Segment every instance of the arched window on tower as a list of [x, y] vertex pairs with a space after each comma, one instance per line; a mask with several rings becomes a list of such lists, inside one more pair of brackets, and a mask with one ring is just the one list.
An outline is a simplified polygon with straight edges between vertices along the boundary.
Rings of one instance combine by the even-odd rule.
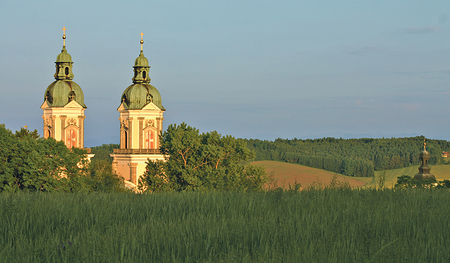
[[146, 99], [146, 103], [148, 103], [152, 102], [153, 98], [151, 94], [149, 93], [148, 92]]
[[156, 149], [156, 139], [155, 134], [156, 136], [156, 131], [154, 128], [150, 127], [149, 127], [144, 130], [144, 149]]
[[77, 147], [77, 133], [75, 129], [68, 129], [66, 132], [66, 146], [69, 148]]
[[76, 95], [74, 91], [70, 91], [68, 96], [68, 100], [69, 102], [73, 100], [76, 100]]
[[69, 67], [65, 67], [65, 75], [68, 76], [69, 74]]
[[123, 146], [124, 144], [124, 149], [128, 149], [128, 135], [127, 131], [124, 131], [124, 142]]
[[146, 78], [146, 71], [143, 71], [142, 74], [144, 81]]

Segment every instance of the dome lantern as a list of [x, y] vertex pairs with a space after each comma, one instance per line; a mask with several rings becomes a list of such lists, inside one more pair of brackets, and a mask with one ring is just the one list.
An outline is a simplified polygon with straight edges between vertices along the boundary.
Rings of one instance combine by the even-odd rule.
[[74, 77], [72, 70], [73, 62], [71, 58], [71, 55], [67, 53], [65, 42], [66, 38], [65, 32], [67, 28], [63, 27], [63, 47], [55, 62], [56, 72], [54, 76], [56, 80], [72, 80]]
[[151, 80], [149, 76], [149, 72], [150, 68], [148, 61], [148, 59], [144, 56], [143, 51], [143, 45], [144, 41], [143, 40], [143, 35], [144, 35], [141, 31], [141, 42], [140, 40], [141, 48], [140, 53], [138, 57], [137, 57], [135, 61], [135, 65], [133, 66], [134, 70], [134, 76], [132, 79], [133, 83], [139, 84], [142, 83], [148, 84]]

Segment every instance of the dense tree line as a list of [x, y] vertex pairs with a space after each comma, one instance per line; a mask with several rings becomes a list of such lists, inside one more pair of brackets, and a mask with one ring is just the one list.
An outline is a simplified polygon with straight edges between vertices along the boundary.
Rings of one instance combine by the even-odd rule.
[[92, 154], [95, 154], [95, 156], [92, 160], [93, 162], [100, 161], [106, 161], [112, 164], [113, 158], [109, 155], [112, 154], [114, 149], [118, 149], [120, 148], [119, 144], [102, 144], [101, 146], [97, 146], [93, 147], [90, 148]]
[[118, 176], [113, 173], [110, 162], [103, 160], [94, 160], [90, 165], [86, 158], [87, 150], [75, 148], [68, 149], [63, 142], [55, 140], [51, 138], [48, 139], [40, 138], [36, 129], [32, 132], [25, 128], [22, 128], [14, 134], [2, 124], [0, 124], [0, 192], [4, 191], [9, 192], [27, 191], [32, 192], [58, 192], [125, 191], [123, 182]]
[[[247, 140], [248, 147], [256, 152], [256, 156], [255, 160], [274, 160], [300, 164], [339, 173], [350, 176], [373, 176], [374, 171], [393, 169], [415, 165], [420, 163], [419, 156], [420, 152], [423, 148], [424, 136], [416, 136], [418, 137], [398, 138], [380, 138], [344, 139], [340, 138], [304, 139], [277, 139], [274, 141], [251, 139]], [[441, 156], [442, 152], [450, 148], [450, 142], [443, 140], [427, 140], [427, 149], [430, 153], [431, 157], [429, 161], [430, 164], [440, 164], [442, 159]]]

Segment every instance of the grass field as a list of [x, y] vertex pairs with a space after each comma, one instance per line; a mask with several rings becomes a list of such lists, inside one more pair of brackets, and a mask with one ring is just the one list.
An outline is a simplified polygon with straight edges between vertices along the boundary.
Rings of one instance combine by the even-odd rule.
[[196, 192], [141, 195], [133, 194], [0, 194], [0, 262], [258, 262], [447, 262], [450, 257], [450, 209], [450, 190], [436, 190], [410, 189], [406, 190], [331, 190], [290, 192], [242, 193], [221, 192], [201, 193]]
[[296, 182], [301, 184], [302, 188], [305, 188], [316, 182], [320, 182], [324, 184], [329, 184], [333, 176], [337, 176], [341, 180], [346, 180], [353, 187], [360, 187], [366, 184], [366, 182], [361, 180], [358, 178], [350, 177], [330, 172], [323, 170], [300, 165], [283, 162], [271, 161], [256, 161], [251, 164], [262, 166], [266, 168], [266, 173], [272, 174], [275, 181], [276, 186], [286, 189], [291, 185], [291, 186]]
[[[418, 173], [418, 165], [397, 169], [375, 172], [375, 177], [350, 177], [337, 174], [323, 170], [290, 163], [271, 161], [258, 161], [252, 163], [256, 165], [264, 166], [268, 174], [272, 173], [278, 187], [288, 188], [290, 183], [292, 186], [296, 181], [301, 184], [303, 188], [307, 187], [317, 180], [325, 184], [328, 184], [333, 176], [337, 175], [339, 179], [348, 181], [352, 187], [375, 187], [377, 186], [380, 175], [385, 174], [385, 186], [389, 188], [393, 188], [399, 176], [406, 175], [413, 177]], [[445, 179], [450, 180], [450, 165], [443, 164], [441, 165], [431, 165], [431, 173], [435, 176], [438, 181], [445, 180]]]

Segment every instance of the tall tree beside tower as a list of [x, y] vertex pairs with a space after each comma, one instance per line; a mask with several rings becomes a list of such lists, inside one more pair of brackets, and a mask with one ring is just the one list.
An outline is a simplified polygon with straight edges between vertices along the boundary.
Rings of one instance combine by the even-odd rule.
[[263, 167], [251, 165], [247, 162], [255, 155], [248, 149], [245, 141], [231, 136], [222, 136], [215, 131], [200, 134], [199, 130], [184, 123], [178, 125], [171, 124], [161, 136], [160, 152], [167, 156], [167, 161], [148, 161], [146, 171], [139, 182], [139, 188], [144, 191], [152, 192], [167, 191], [204, 190], [223, 190], [256, 191], [261, 190], [268, 179]]

